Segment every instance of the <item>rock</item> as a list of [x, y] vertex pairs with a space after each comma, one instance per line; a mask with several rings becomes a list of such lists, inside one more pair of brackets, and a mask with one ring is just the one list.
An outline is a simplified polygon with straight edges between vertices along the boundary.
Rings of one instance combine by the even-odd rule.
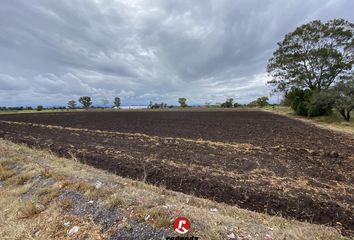
[[66, 221], [66, 223], [65, 221], [63, 225], [66, 227], [70, 226], [70, 221]]
[[103, 185], [103, 183], [99, 181], [96, 181], [95, 187], [97, 188], [95, 189], [100, 189]]
[[228, 239], [235, 239], [236, 237], [234, 233], [231, 233], [227, 235]]
[[216, 208], [211, 208], [210, 211], [213, 212], [218, 212], [218, 209]]
[[75, 226], [69, 230], [68, 233], [69, 236], [76, 234], [79, 230], [80, 228], [77, 226]]

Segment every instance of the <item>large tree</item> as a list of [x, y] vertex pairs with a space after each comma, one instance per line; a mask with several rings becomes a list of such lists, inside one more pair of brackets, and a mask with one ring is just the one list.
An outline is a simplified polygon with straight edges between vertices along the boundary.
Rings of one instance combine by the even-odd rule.
[[273, 53], [273, 57], [269, 61], [267, 71], [273, 79], [267, 83], [274, 85], [276, 91], [281, 91], [285, 92], [292, 87], [307, 89], [320, 92], [321, 90], [329, 88], [342, 77], [349, 74], [353, 71], [352, 68], [354, 56], [354, 24], [342, 19], [335, 19], [324, 23], [318, 20], [303, 25], [297, 28], [293, 32], [286, 34], [282, 42], [278, 43], [278, 49]]
[[80, 97], [79, 101], [83, 106], [83, 108], [87, 109], [92, 105], [91, 98], [88, 96], [83, 96], [81, 97]]

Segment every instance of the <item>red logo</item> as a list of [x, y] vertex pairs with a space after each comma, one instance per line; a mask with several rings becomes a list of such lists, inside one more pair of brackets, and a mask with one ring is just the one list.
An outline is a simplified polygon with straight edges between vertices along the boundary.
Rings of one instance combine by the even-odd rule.
[[176, 233], [181, 234], [186, 234], [190, 229], [190, 225], [191, 225], [188, 219], [183, 217], [179, 217], [181, 218], [177, 218], [174, 223], [174, 229]]

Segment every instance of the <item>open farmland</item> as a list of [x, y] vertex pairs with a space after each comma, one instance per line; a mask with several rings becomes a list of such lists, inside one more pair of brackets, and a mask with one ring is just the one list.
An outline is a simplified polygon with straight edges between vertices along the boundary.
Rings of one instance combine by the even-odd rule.
[[105, 169], [122, 176], [141, 180], [152, 184], [165, 186], [170, 189], [235, 205], [255, 211], [286, 216], [317, 223], [335, 226], [346, 235], [354, 235], [354, 141], [351, 137], [342, 135], [288, 118], [261, 111], [171, 111], [161, 112], [141, 111], [123, 112], [88, 112], [0, 115], [0, 137], [32, 146], [51, 150], [61, 156], [77, 158], [81, 161], [99, 168]]

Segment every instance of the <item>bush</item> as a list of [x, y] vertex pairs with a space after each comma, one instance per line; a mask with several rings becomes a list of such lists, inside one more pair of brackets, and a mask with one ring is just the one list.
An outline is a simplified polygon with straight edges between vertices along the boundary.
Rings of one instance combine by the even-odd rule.
[[293, 110], [299, 115], [308, 116], [318, 116], [327, 115], [331, 114], [334, 103], [334, 96], [330, 91], [314, 92], [308, 89], [292, 88], [290, 92], [288, 92], [285, 98], [284, 102], [290, 105]]
[[41, 111], [45, 108], [41, 105], [38, 105], [36, 109], [38, 110], [36, 111]]
[[332, 93], [328, 91], [323, 91], [321, 92], [313, 93], [308, 103], [307, 104], [308, 111], [307, 115], [310, 116], [318, 116], [329, 115], [332, 113], [332, 109], [334, 105], [334, 97]]

